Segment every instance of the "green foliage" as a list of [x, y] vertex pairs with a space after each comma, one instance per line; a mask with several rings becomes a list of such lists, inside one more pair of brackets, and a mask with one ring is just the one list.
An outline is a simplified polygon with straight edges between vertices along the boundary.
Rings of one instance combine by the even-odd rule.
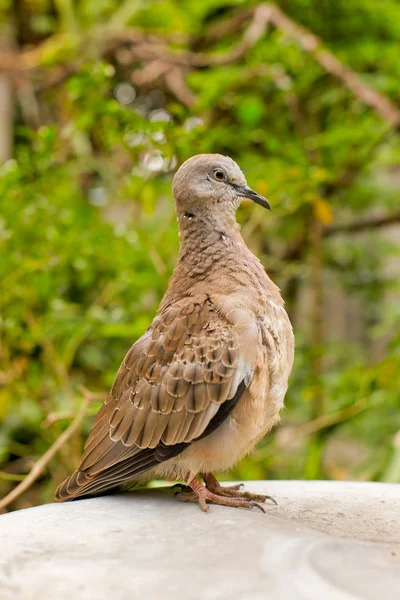
[[[6, 493], [63, 431], [80, 404], [78, 384], [106, 393], [124, 354], [150, 323], [174, 266], [178, 245], [175, 216], [170, 184], [176, 165], [195, 152], [218, 152], [231, 155], [243, 167], [250, 185], [268, 197], [274, 209], [271, 216], [245, 204], [238, 213], [245, 239], [283, 291], [295, 327], [297, 355], [281, 426], [227, 476], [241, 478], [273, 477], [280, 478], [329, 477], [400, 481], [399, 458], [392, 439], [400, 429], [400, 324], [398, 270], [390, 266], [399, 246], [378, 230], [323, 236], [329, 226], [397, 210], [399, 197], [391, 178], [398, 178], [399, 138], [381, 118], [324, 70], [296, 42], [278, 29], [272, 29], [251, 49], [232, 64], [191, 70], [185, 79], [196, 99], [190, 109], [157, 77], [144, 84], [132, 84], [131, 76], [140, 68], [134, 59], [102, 50], [102, 36], [113, 27], [121, 31], [130, 27], [171, 38], [174, 49], [219, 53], [237, 43], [241, 33], [228, 33], [218, 43], [205, 35], [212, 27], [254, 3], [227, 0], [138, 2], [88, 1], [74, 3], [59, 0], [53, 4], [45, 1], [22, 2], [25, 13], [15, 37], [23, 44], [45, 44], [41, 60], [47, 69], [71, 68], [56, 84], [39, 86], [34, 99], [39, 108], [38, 123], [32, 123], [22, 101], [16, 107], [13, 157], [0, 166], [0, 323], [1, 327], [0, 412], [0, 493]], [[373, 1], [322, 3], [311, 0], [278, 3], [289, 16], [315, 32], [345, 64], [358, 71], [369, 85], [395, 99], [398, 88], [399, 3], [389, 0], [377, 10]], [[48, 466], [48, 470], [17, 507], [50, 500], [55, 484], [76, 466], [91, 419], [86, 418], [80, 435], [71, 440]], [[320, 280], [325, 305], [319, 330], [313, 300]], [[314, 255], [320, 254], [320, 266], [315, 267]], [[92, 405], [90, 415], [94, 415], [100, 404]]]

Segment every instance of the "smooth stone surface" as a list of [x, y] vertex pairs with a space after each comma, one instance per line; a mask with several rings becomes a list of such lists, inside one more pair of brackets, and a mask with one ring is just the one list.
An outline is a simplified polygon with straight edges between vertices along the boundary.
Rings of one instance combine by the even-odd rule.
[[210, 505], [208, 513], [204, 515], [196, 505], [177, 501], [171, 491], [152, 489], [61, 504], [51, 504], [0, 516], [0, 600], [87, 600], [163, 599], [326, 600], [398, 600], [400, 596], [400, 484], [284, 481], [246, 482], [245, 489], [273, 494], [280, 505], [265, 504], [266, 513]]

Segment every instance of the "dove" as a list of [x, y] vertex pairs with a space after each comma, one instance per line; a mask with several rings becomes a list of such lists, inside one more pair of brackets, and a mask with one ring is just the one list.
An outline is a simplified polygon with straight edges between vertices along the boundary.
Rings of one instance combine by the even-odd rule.
[[181, 501], [197, 501], [204, 512], [212, 504], [250, 509], [273, 497], [239, 490], [239, 486], [222, 486], [212, 473], [227, 470], [249, 453], [279, 420], [294, 358], [294, 335], [278, 287], [271, 281], [257, 257], [246, 246], [236, 219], [236, 212], [242, 200], [248, 199], [269, 210], [269, 202], [250, 188], [239, 166], [230, 157], [217, 154], [200, 154], [190, 158], [180, 166], [173, 179], [173, 187], [179, 231], [180, 247], [176, 265], [157, 313], [150, 326], [128, 351], [118, 371], [110, 393], [97, 415], [86, 443], [79, 468], [57, 488], [55, 498], [60, 501], [76, 499], [143, 484], [153, 479], [184, 482], [178, 495]]

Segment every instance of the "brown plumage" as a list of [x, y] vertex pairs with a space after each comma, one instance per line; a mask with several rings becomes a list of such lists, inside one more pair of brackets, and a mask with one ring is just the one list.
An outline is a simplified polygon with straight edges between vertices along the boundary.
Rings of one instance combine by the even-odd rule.
[[[128, 483], [143, 482], [155, 477], [184, 480], [194, 492], [181, 494], [181, 500], [198, 499], [204, 511], [208, 502], [252, 508], [254, 499], [263, 500], [267, 498], [220, 486], [210, 473], [227, 469], [253, 448], [278, 420], [293, 360], [293, 333], [278, 289], [267, 276], [261, 264], [245, 245], [234, 216], [241, 199], [247, 197], [269, 209], [268, 202], [249, 188], [239, 167], [230, 158], [219, 155], [198, 155], [185, 162], [174, 177], [173, 189], [176, 202], [181, 244], [177, 263], [167, 291], [152, 324], [125, 356], [107, 400], [99, 411], [86, 444], [80, 468], [57, 488], [56, 500], [67, 500], [100, 493]], [[195, 478], [199, 473], [203, 476], [205, 487]]]

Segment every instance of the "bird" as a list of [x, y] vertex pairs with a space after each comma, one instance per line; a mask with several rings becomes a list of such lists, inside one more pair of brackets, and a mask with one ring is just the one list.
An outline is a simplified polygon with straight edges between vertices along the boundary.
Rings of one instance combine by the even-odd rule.
[[204, 512], [212, 504], [250, 509], [273, 497], [240, 490], [240, 486], [222, 486], [212, 473], [226, 471], [251, 451], [278, 421], [294, 359], [294, 339], [292, 327], [278, 287], [269, 277], [258, 259], [245, 244], [235, 214], [242, 200], [247, 199], [270, 210], [269, 201], [248, 186], [244, 174], [232, 158], [218, 154], [198, 154], [186, 160], [176, 172], [172, 184], [176, 207], [180, 246], [176, 264], [167, 289], [152, 323], [128, 351], [118, 371], [110, 393], [98, 413], [85, 445], [80, 467], [58, 487], [54, 497], [59, 501], [72, 500], [144, 484], [153, 479], [184, 482], [177, 494], [183, 502], [196, 501]]

